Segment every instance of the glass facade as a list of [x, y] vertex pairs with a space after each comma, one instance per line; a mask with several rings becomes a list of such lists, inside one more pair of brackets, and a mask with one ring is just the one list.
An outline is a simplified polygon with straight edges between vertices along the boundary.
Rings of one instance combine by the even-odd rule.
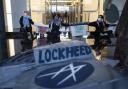
[[[51, 12], [62, 12], [62, 13], [66, 11], [68, 12], [69, 16], [70, 23], [71, 22], [79, 22], [92, 21], [96, 20], [99, 14], [103, 14], [103, 4], [104, 0], [38, 0], [38, 3], [37, 0], [28, 0], [29, 5], [28, 3], [27, 5], [29, 6], [27, 6], [31, 12], [32, 18], [33, 18], [35, 22], [46, 24], [48, 23], [48, 22], [51, 18]], [[93, 18], [90, 18], [91, 17]]]
[[27, 5], [30, 5], [31, 15], [34, 21], [40, 23], [46, 24], [46, 9], [48, 9], [48, 6], [45, 5], [47, 5], [46, 0], [37, 0], [39, 1], [35, 0], [29, 0], [29, 4]]

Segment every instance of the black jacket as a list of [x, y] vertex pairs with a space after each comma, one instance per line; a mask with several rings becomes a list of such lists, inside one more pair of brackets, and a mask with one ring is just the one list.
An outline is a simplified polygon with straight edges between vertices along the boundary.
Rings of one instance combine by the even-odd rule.
[[97, 34], [104, 33], [104, 29], [105, 27], [109, 27], [109, 24], [108, 24], [104, 22], [103, 22], [93, 21], [95, 22], [91, 22], [87, 25], [92, 26], [96, 28], [95, 33]]

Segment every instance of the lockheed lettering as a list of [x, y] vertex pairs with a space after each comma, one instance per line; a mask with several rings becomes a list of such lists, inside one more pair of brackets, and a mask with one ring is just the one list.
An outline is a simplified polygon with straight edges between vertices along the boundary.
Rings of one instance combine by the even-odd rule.
[[75, 46], [62, 48], [48, 49], [44, 50], [46, 51], [42, 50], [39, 50], [39, 63], [52, 62], [50, 61], [57, 60], [62, 60], [70, 58], [72, 58], [80, 56], [89, 55], [91, 52], [91, 48], [87, 46], [83, 45], [79, 46]]

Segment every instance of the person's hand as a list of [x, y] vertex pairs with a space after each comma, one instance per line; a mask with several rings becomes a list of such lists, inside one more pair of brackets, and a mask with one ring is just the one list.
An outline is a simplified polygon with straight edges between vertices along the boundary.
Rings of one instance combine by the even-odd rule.
[[25, 28], [21, 27], [20, 30], [20, 32], [23, 32], [23, 29]]

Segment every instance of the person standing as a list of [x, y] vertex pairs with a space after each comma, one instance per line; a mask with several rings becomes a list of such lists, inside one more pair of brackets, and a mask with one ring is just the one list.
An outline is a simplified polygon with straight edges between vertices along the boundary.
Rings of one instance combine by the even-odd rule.
[[28, 31], [30, 33], [31, 37], [31, 39], [33, 39], [32, 28], [33, 23], [34, 24], [33, 20], [30, 18], [30, 14], [29, 11], [24, 11], [24, 15], [20, 17], [20, 21], [19, 19], [20, 27], [21, 25], [20, 31], [26, 34], [27, 36]]
[[60, 33], [62, 33], [58, 30], [60, 30], [61, 22], [60, 18], [56, 15], [51, 23], [49, 27], [51, 28], [52, 42], [53, 43], [61, 42], [60, 41]]
[[90, 26], [91, 26], [95, 27], [94, 36], [95, 41], [94, 42], [94, 47], [96, 50], [96, 55], [100, 55], [102, 53], [100, 52], [101, 46], [100, 39], [103, 37], [100, 35], [105, 33], [104, 29], [105, 27], [109, 27], [109, 23], [108, 25], [104, 20], [104, 19], [103, 15], [99, 15], [97, 21], [91, 22], [87, 24]]
[[47, 43], [49, 44], [50, 43], [55, 44], [53, 43], [57, 43], [61, 41], [60, 38], [60, 33], [61, 35], [60, 28], [62, 26], [68, 27], [70, 25], [68, 24], [63, 22], [61, 19], [59, 14], [55, 14], [57, 15], [53, 16], [53, 18], [49, 25], [49, 31], [46, 33], [48, 34], [47, 37]]
[[[95, 49], [96, 53], [97, 56], [101, 54], [101, 52], [100, 52], [103, 47], [103, 45], [109, 44], [111, 44], [111, 42], [109, 34], [113, 33], [111, 32], [113, 31], [105, 31], [105, 27], [106, 28], [110, 26], [116, 26], [116, 24], [109, 24], [104, 21], [104, 16], [103, 15], [99, 15], [97, 20], [93, 22], [85, 22], [79, 23], [71, 24], [68, 26], [81, 25], [86, 25], [95, 27], [95, 30], [93, 36], [94, 34], [94, 47], [93, 48]], [[104, 38], [106, 42], [105, 43], [105, 44], [102, 42], [101, 42]], [[107, 34], [107, 36], [103, 36], [106, 34]]]
[[21, 41], [22, 49], [21, 51], [23, 52], [24, 51], [27, 49], [32, 49], [34, 37], [32, 33], [32, 26], [34, 23], [32, 19], [30, 17], [30, 13], [28, 11], [24, 11], [24, 15], [20, 17], [19, 23], [20, 25], [20, 32], [24, 33], [23, 34], [23, 38], [25, 38]]

